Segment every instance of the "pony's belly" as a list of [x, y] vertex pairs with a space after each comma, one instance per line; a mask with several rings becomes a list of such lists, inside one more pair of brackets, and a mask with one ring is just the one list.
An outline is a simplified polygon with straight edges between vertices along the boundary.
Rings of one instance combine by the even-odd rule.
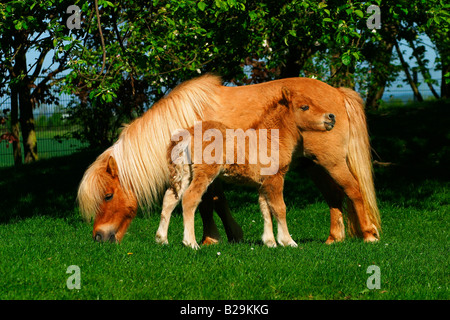
[[219, 176], [220, 179], [228, 183], [238, 184], [241, 185], [252, 186], [256, 187], [260, 185], [261, 176], [250, 166], [246, 165], [226, 165], [224, 169]]

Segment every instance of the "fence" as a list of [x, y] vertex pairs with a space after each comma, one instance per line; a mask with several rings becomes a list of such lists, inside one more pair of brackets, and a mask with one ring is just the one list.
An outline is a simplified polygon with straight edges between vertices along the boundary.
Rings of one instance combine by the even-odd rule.
[[[49, 104], [42, 104], [37, 108], [33, 112], [35, 122], [38, 154], [40, 159], [50, 158], [56, 156], [68, 155], [73, 153], [84, 147], [87, 147], [87, 144], [70, 137], [70, 133], [75, 131], [77, 128], [69, 123], [65, 109], [73, 97], [66, 95], [59, 95], [59, 103]], [[0, 167], [5, 167], [14, 165], [13, 150], [12, 144], [10, 144], [6, 141], [0, 141]], [[4, 96], [0, 98], [0, 111], [2, 115], [4, 110], [11, 109], [11, 102], [9, 97]], [[0, 127], [0, 135], [10, 128], [10, 124], [9, 119]], [[23, 159], [23, 145], [21, 136], [22, 157]]]
[[[71, 132], [78, 129], [69, 123], [67, 117], [66, 108], [73, 97], [66, 95], [60, 95], [58, 104], [47, 105], [45, 104], [39, 106], [34, 112], [39, 158], [41, 159], [72, 154], [82, 148], [88, 145], [74, 138], [69, 138]], [[393, 105], [403, 104], [414, 101], [414, 96], [409, 85], [399, 80], [386, 89], [382, 99], [386, 104]], [[0, 142], [0, 167], [12, 166], [14, 163], [12, 145], [5, 141]], [[420, 85], [419, 90], [426, 100], [432, 93], [422, 79], [418, 79]], [[11, 108], [9, 97], [0, 97], [0, 111]], [[4, 132], [8, 126], [7, 125], [0, 126], [0, 135]], [[436, 90], [439, 92], [439, 85], [435, 85]], [[401, 84], [402, 88], [396, 87]]]

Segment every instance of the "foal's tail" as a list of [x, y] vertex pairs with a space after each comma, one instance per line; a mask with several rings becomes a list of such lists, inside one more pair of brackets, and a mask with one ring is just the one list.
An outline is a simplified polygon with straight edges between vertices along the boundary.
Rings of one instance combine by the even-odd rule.
[[[349, 141], [347, 157], [347, 161], [349, 168], [359, 185], [363, 200], [365, 209], [368, 213], [370, 220], [379, 232], [381, 231], [381, 221], [376, 199], [373, 177], [371, 150], [365, 114], [363, 106], [363, 102], [359, 94], [352, 90], [347, 88], [338, 89], [344, 94], [345, 105], [349, 121]], [[347, 207], [349, 226], [349, 231], [350, 235], [356, 235], [361, 236], [361, 232], [354, 208], [348, 203]]]
[[[189, 183], [192, 177], [190, 163], [191, 165], [191, 138], [188, 130], [184, 129], [177, 129], [172, 136], [176, 139], [172, 140], [167, 149], [167, 157], [169, 173], [169, 187], [174, 193], [177, 199], [181, 197], [183, 192], [183, 188]], [[182, 141], [175, 141], [181, 136]]]

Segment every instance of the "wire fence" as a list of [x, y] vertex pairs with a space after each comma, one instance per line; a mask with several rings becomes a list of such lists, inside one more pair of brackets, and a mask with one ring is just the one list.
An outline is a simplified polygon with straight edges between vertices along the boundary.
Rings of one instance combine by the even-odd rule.
[[[35, 109], [34, 114], [38, 151], [38, 155], [40, 159], [44, 159], [59, 156], [69, 155], [82, 149], [88, 147], [88, 143], [70, 137], [70, 133], [80, 129], [69, 122], [67, 109], [69, 104], [75, 97], [54, 92], [59, 98], [57, 103], [49, 104], [42, 104]], [[386, 105], [400, 105], [415, 101], [415, 98], [409, 85], [400, 80], [398, 80], [386, 89], [382, 99]], [[6, 141], [0, 141], [0, 167], [6, 167], [14, 165], [13, 146]], [[418, 79], [419, 84], [419, 89], [424, 99], [432, 97], [431, 91], [422, 79]], [[3, 114], [3, 110], [11, 110], [11, 102], [9, 97], [4, 96], [0, 98], [0, 114]], [[0, 135], [11, 128], [8, 120], [0, 128]], [[441, 80], [439, 78], [434, 86], [439, 93], [439, 85]], [[23, 156], [23, 146], [22, 148], [22, 158]]]
[[[38, 154], [39, 159], [46, 159], [51, 157], [68, 155], [88, 146], [87, 144], [70, 137], [70, 133], [78, 129], [75, 125], [71, 124], [68, 118], [67, 107], [70, 101], [75, 97], [54, 92], [55, 96], [58, 97], [58, 102], [50, 104], [40, 104], [33, 112], [36, 134]], [[7, 141], [0, 141], [0, 167], [6, 167], [14, 165], [13, 145]], [[9, 96], [0, 97], [0, 114], [5, 115], [7, 120], [0, 126], [0, 135], [7, 131], [11, 131], [10, 115], [11, 105], [11, 100]], [[22, 154], [22, 164], [24, 161], [24, 157], [22, 135], [20, 135], [20, 142]]]

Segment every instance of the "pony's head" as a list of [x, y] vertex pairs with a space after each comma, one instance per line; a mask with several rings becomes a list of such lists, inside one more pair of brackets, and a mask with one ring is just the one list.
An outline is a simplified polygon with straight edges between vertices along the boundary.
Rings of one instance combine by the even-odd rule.
[[282, 96], [284, 101], [291, 111], [298, 128], [303, 131], [327, 131], [332, 130], [336, 122], [336, 116], [332, 113], [328, 112], [309, 98], [296, 91], [292, 92], [287, 87], [282, 87]]
[[138, 204], [136, 197], [132, 191], [124, 189], [119, 179], [118, 168], [117, 164], [113, 156], [106, 152], [87, 170], [80, 185], [78, 193], [78, 200], [82, 214], [87, 218], [94, 218], [93, 238], [97, 241], [102, 242], [120, 242], [132, 220], [136, 215]]

